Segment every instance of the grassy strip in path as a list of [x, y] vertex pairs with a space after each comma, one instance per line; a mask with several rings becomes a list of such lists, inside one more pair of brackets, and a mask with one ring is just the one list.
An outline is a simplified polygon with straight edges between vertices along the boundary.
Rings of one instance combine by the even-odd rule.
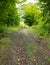
[[7, 52], [11, 45], [11, 42], [9, 38], [4, 38], [0, 39], [0, 63], [1, 63], [6, 60], [3, 60], [6, 58]]

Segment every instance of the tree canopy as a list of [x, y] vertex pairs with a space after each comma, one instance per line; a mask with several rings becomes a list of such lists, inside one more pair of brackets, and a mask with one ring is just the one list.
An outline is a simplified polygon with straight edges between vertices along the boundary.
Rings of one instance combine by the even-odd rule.
[[26, 20], [23, 22], [30, 26], [37, 24], [38, 24], [38, 23], [40, 19], [40, 17], [39, 17], [41, 12], [38, 7], [38, 4], [29, 3], [24, 5], [23, 5], [22, 9], [23, 7], [24, 14], [23, 18]]
[[46, 34], [46, 32], [49, 33], [50, 33], [50, 1], [48, 0], [39, 0], [39, 4], [41, 5], [39, 5], [41, 9], [43, 12], [41, 15], [42, 15], [42, 24], [43, 22], [42, 29], [44, 29]]
[[9, 25], [18, 24], [19, 22], [19, 18], [17, 9], [16, 4], [19, 3], [26, 1], [24, 0], [0, 0], [0, 24], [6, 25], [5, 24]]
[[[38, 27], [38, 30], [41, 30], [39, 31], [45, 34], [46, 32], [46, 34], [50, 33], [50, 1], [48, 0], [39, 0], [39, 2], [34, 4], [33, 3], [29, 3], [25, 4], [23, 2], [27, 1], [25, 0], [0, 0], [0, 30], [3, 30], [2, 28], [4, 27], [2, 26], [18, 26], [22, 20], [23, 18], [24, 21], [23, 22], [29, 26], [35, 26], [35, 24], [37, 29]], [[16, 4], [19, 5], [20, 3], [21, 7], [17, 8]], [[20, 10], [20, 11], [19, 12], [19, 10]]]

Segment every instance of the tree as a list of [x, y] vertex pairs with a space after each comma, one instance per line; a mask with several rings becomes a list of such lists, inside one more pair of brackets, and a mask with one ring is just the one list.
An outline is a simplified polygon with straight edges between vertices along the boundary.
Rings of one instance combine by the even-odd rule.
[[42, 22], [40, 23], [43, 23], [42, 28], [45, 32], [46, 34], [50, 33], [50, 0], [39, 0], [40, 2], [39, 1], [40, 5], [39, 5], [42, 11], [43, 11], [41, 15], [42, 15]]
[[4, 30], [3, 27], [4, 26], [17, 25], [15, 26], [19, 25], [20, 20], [19, 17], [18, 11], [16, 5], [17, 3], [21, 3], [27, 0], [0, 0], [0, 33], [2, 29], [3, 30]]
[[22, 17], [26, 20], [23, 22], [30, 26], [38, 24], [38, 23], [40, 19], [39, 14], [40, 16], [41, 11], [39, 9], [37, 4], [29, 3], [24, 5], [23, 6], [24, 16]]
[[[9, 25], [9, 24], [14, 23], [15, 23], [16, 20], [16, 23], [20, 22], [19, 21], [19, 17], [16, 5], [16, 3], [21, 3], [27, 0], [0, 0], [0, 24], [6, 25], [5, 24]], [[14, 22], [13, 22], [13, 21], [14, 21]], [[7, 23], [8, 23], [8, 24], [7, 24]]]
[[[2, 3], [1, 1], [1, 6], [0, 10], [1, 8], [0, 13], [1, 11], [0, 16], [1, 14], [0, 19], [0, 23], [3, 25], [7, 24], [8, 26], [10, 24], [11, 26], [11, 23], [15, 23], [13, 21], [17, 22], [18, 24], [19, 20], [19, 16], [17, 11], [16, 4], [12, 2], [13, 3], [9, 2], [4, 2]], [[16, 19], [17, 19], [17, 20], [16, 21]]]

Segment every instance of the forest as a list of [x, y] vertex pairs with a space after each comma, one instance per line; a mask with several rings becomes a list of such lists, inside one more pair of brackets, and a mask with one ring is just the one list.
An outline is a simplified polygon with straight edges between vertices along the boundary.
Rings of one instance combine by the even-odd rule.
[[28, 1], [26, 0], [0, 0], [0, 65], [50, 65], [50, 0], [38, 0], [34, 3], [30, 1], [31, 2], [25, 3]]
[[[12, 0], [8, 1], [10, 0], [6, 1], [8, 0], [3, 1], [5, 0], [1, 1], [0, 2], [0, 34], [5, 32], [5, 29], [8, 27], [12, 27], [10, 26], [15, 27], [16, 25], [16, 27], [20, 26], [20, 23], [24, 22], [24, 25], [28, 26], [33, 28], [34, 30], [34, 28], [38, 30], [37, 31], [40, 33], [38, 34], [45, 35], [49, 36], [50, 30], [50, 15], [49, 17], [50, 13], [50, 1], [44, 0], [45, 1], [41, 0], [43, 1], [40, 0], [36, 3], [35, 4], [31, 3], [24, 4], [25, 0], [22, 1], [22, 0], [19, 1], [17, 0], [10, 1]], [[26, 26], [24, 26], [24, 27], [25, 27]]]

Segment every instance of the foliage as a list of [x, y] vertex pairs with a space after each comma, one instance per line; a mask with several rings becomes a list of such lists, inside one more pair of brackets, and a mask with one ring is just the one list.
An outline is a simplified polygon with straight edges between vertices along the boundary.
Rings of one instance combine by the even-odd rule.
[[[21, 19], [22, 22], [25, 21], [23, 22], [29, 26], [36, 26], [37, 29], [41, 35], [48, 34], [50, 34], [50, 1], [48, 0], [39, 0], [39, 3], [34, 3], [36, 4], [31, 3], [23, 4], [22, 3], [26, 1], [27, 0], [0, 0], [0, 33], [4, 32], [5, 30], [5, 26], [18, 26], [20, 22]], [[20, 4], [22, 5], [21, 10], [19, 9], [18, 11], [18, 7], [17, 9], [16, 4]], [[20, 8], [20, 7], [19, 6], [19, 8]], [[19, 12], [19, 10], [20, 10], [20, 11]], [[23, 19], [23, 20], [22, 21], [22, 19]]]
[[38, 7], [38, 4], [37, 4], [30, 3], [26, 4], [23, 6], [24, 14], [23, 18], [26, 20], [24, 21], [26, 24], [30, 26], [38, 24], [38, 23], [40, 19], [40, 17], [39, 16], [41, 12]]
[[[0, 13], [1, 11], [0, 16], [1, 14], [0, 19], [0, 24], [10, 26], [8, 25], [13, 25], [15, 21], [16, 22], [18, 23], [18, 17], [19, 19], [16, 6], [14, 3], [3, 2], [3, 5], [1, 2], [1, 8]], [[15, 22], [15, 24], [16, 24], [16, 23]]]
[[0, 34], [2, 31], [3, 33], [5, 29], [3, 29], [3, 25], [4, 27], [7, 26], [18, 26], [20, 22], [18, 11], [17, 7], [16, 6], [17, 3], [21, 3], [25, 1], [26, 0], [0, 0]]
[[40, 15], [42, 15], [42, 22], [40, 23], [43, 23], [42, 27], [42, 31], [43, 29], [45, 33], [43, 34], [49, 34], [50, 32], [50, 1], [48, 0], [39, 0], [40, 2], [39, 3], [40, 9], [44, 12]]

